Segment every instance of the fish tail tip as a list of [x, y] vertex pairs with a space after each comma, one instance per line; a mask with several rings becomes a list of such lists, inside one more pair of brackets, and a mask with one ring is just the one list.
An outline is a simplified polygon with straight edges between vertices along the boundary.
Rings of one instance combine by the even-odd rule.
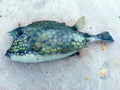
[[103, 32], [97, 35], [97, 38], [104, 41], [111, 43], [115, 41], [114, 40], [108, 31], [104, 31], [106, 32]]

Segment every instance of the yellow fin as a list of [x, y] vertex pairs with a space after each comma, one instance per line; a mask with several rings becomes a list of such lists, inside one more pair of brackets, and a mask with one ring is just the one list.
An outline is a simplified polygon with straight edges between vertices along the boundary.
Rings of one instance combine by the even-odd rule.
[[79, 19], [78, 20], [75, 24], [74, 26], [79, 30], [83, 28], [84, 28], [84, 27], [86, 23], [85, 16], [83, 16]]

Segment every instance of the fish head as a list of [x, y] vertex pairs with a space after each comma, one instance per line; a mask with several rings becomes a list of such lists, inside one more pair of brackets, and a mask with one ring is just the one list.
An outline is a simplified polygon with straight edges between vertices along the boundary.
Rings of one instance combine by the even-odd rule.
[[11, 36], [13, 36], [13, 39], [11, 47], [8, 49], [5, 55], [6, 56], [9, 58], [11, 58], [14, 54], [16, 56], [20, 56], [25, 54], [30, 51], [29, 50], [29, 48], [28, 50], [30, 43], [29, 45], [29, 41], [30, 37], [26, 34], [23, 33], [21, 29], [17, 30], [19, 29], [15, 30], [11, 32]]
[[13, 40], [11, 47], [8, 49], [5, 55], [6, 56], [8, 60], [13, 61], [19, 62], [30, 63], [35, 63], [39, 62], [38, 58], [40, 57], [36, 56], [38, 54], [32, 50], [31, 47], [32, 46], [31, 42], [32, 42], [30, 38], [30, 37], [25, 34], [24, 35]]
[[[32, 47], [33, 45], [36, 41], [37, 36], [36, 35], [33, 30], [30, 29], [32, 28], [27, 28], [27, 29], [24, 27], [19, 27], [19, 28], [12, 30], [14, 31], [9, 32], [10, 36], [12, 36], [13, 40], [11, 45], [9, 49], [7, 51], [5, 55], [6, 56], [8, 60], [15, 61], [21, 61], [21, 63], [23, 59], [23, 62], [26, 62], [27, 59], [29, 59], [29, 55], [33, 56], [33, 55], [37, 53], [33, 51], [33, 47]], [[31, 58], [31, 62], [32, 60], [34, 58]]]

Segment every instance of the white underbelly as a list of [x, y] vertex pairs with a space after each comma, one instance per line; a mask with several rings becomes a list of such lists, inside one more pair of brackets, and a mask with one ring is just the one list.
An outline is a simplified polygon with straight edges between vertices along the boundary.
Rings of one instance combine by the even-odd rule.
[[10, 59], [12, 61], [14, 61], [26, 63], [35, 63], [49, 61], [58, 60], [66, 57], [71, 55], [75, 53], [77, 51], [73, 51], [75, 52], [72, 52], [64, 54], [58, 53], [60, 54], [56, 54], [44, 55], [40, 55], [28, 54], [20, 56], [21, 55], [12, 55]]

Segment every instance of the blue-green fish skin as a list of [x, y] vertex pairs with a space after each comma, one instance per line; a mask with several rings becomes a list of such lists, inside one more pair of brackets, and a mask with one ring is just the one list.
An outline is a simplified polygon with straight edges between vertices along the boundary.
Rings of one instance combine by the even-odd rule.
[[35, 22], [27, 26], [20, 27], [8, 33], [13, 37], [13, 42], [9, 50], [7, 50], [6, 56], [13, 61], [23, 62], [28, 63], [33, 63], [49, 61], [57, 60], [68, 57], [74, 54], [87, 47], [90, 42], [98, 40], [102, 40], [110, 42], [113, 42], [113, 40], [111, 36], [110, 36], [108, 32], [104, 32], [100, 34], [96, 35], [91, 35], [87, 33], [78, 32], [77, 28], [74, 26], [72, 27], [68, 26], [64, 23], [60, 23], [53, 21], [37, 21], [39, 22]]

